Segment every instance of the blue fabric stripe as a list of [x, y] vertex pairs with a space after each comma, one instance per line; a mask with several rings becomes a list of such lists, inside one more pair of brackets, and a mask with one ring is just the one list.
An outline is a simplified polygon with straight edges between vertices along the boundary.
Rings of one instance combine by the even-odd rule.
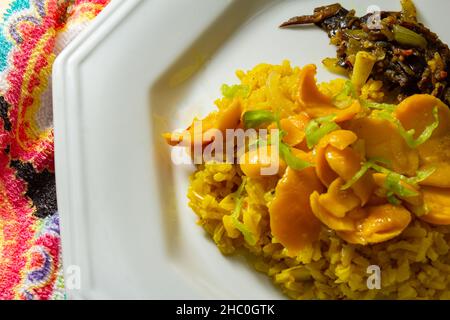
[[3, 72], [7, 67], [7, 60], [9, 53], [14, 45], [6, 37], [4, 28], [7, 23], [6, 23], [12, 14], [15, 12], [30, 8], [30, 0], [16, 0], [11, 3], [9, 8], [4, 15], [3, 21], [0, 25], [0, 72]]

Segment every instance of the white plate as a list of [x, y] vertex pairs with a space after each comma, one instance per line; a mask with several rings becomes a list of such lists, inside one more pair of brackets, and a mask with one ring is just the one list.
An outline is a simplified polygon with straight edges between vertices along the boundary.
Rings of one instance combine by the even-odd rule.
[[[57, 188], [61, 225], [64, 265], [68, 274], [68, 298], [138, 298], [275, 299], [283, 297], [266, 276], [256, 272], [238, 257], [224, 257], [195, 222], [195, 215], [187, 205], [186, 191], [191, 167], [171, 165], [169, 149], [159, 136], [162, 131], [187, 126], [194, 115], [202, 115], [213, 109], [213, 101], [218, 97], [221, 84], [238, 82], [234, 74], [236, 69], [248, 69], [260, 62], [278, 63], [287, 58], [295, 65], [315, 63], [319, 66], [318, 79], [325, 80], [332, 78], [320, 65], [322, 58], [334, 55], [334, 49], [328, 42], [326, 34], [314, 27], [306, 27], [301, 30], [280, 30], [278, 24], [294, 15], [311, 13], [314, 8], [334, 1], [214, 0], [179, 1], [155, 0], [114, 0], [88, 29], [57, 58], [53, 74]], [[423, 22], [450, 44], [447, 19], [450, 3], [444, 0], [416, 0]], [[382, 9], [399, 10], [399, 2], [390, 0], [342, 1], [343, 6], [357, 9], [362, 15], [369, 5], [378, 4]], [[73, 277], [76, 270], [81, 270], [81, 287], [77, 287]]]

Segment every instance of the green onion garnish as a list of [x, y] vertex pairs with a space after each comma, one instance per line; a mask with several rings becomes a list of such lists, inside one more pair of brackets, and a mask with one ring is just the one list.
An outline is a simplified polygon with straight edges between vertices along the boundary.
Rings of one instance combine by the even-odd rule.
[[420, 145], [427, 141], [431, 136], [434, 131], [439, 125], [439, 119], [438, 108], [434, 106], [433, 111], [433, 115], [434, 119], [433, 123], [426, 127], [417, 139], [414, 139], [415, 131], [414, 129], [408, 130], [404, 129], [400, 121], [396, 118], [389, 112], [385, 110], [376, 113], [375, 116], [381, 119], [386, 120], [394, 124], [397, 128], [400, 134], [404, 139], [410, 148], [416, 148]]
[[249, 111], [245, 112], [243, 116], [244, 126], [246, 129], [251, 128], [256, 128], [263, 124], [271, 123], [272, 122], [276, 121], [276, 118], [273, 112], [268, 110], [255, 110], [253, 111]]
[[363, 100], [363, 106], [367, 107], [367, 108], [379, 110], [384, 110], [390, 112], [391, 112], [395, 111], [396, 105], [384, 103], [378, 103], [370, 101], [365, 100], [364, 102]]
[[387, 174], [384, 186], [388, 191], [400, 197], [413, 197], [418, 195], [418, 193], [403, 186], [401, 182], [407, 180], [402, 175], [392, 172], [388, 174]]
[[291, 152], [291, 148], [286, 144], [284, 142], [280, 142], [280, 154], [281, 158], [285, 161], [288, 166], [295, 170], [299, 170], [299, 171], [309, 167], [312, 167], [313, 165], [312, 163], [305, 161], [297, 157]]
[[237, 97], [247, 98], [250, 94], [250, 90], [249, 86], [245, 85], [232, 85], [230, 86], [224, 83], [221, 87], [221, 91], [223, 96], [230, 99]]
[[434, 167], [423, 170], [418, 170], [416, 174], [416, 177], [411, 178], [407, 178], [408, 183], [415, 185], [425, 180], [430, 176], [436, 171], [436, 168]]
[[335, 119], [335, 115], [331, 115], [315, 119], [310, 121], [307, 126], [305, 130], [306, 140], [308, 148], [312, 148], [317, 145], [321, 138], [333, 131], [340, 129], [340, 128], [333, 120]]
[[251, 231], [241, 222], [239, 220], [240, 213], [242, 209], [244, 197], [243, 199], [242, 194], [245, 188], [246, 183], [246, 179], [244, 177], [243, 180], [237, 191], [235, 192], [234, 196], [236, 200], [236, 204], [232, 214], [231, 216], [234, 227], [240, 231], [243, 235], [246, 242], [251, 245], [255, 245], [256, 241]]
[[353, 84], [350, 80], [347, 80], [344, 85], [343, 88], [340, 93], [339, 93], [333, 97], [333, 103], [336, 107], [340, 109], [344, 109], [350, 106], [354, 99], [358, 99], [358, 96], [355, 88]]
[[341, 187], [341, 191], [342, 189], [343, 191], [348, 189], [354, 184], [361, 178], [364, 176], [367, 171], [371, 168], [371, 163], [369, 162], [367, 162], [362, 165], [360, 170], [348, 181]]
[[395, 196], [393, 192], [388, 192], [387, 195], [387, 199], [390, 204], [397, 206], [401, 204], [401, 201]]
[[411, 190], [405, 188], [399, 183], [402, 181], [410, 185], [415, 186], [420, 182], [426, 179], [435, 172], [436, 168], [431, 168], [424, 170], [418, 170], [415, 177], [407, 177], [379, 165], [375, 162], [380, 162], [384, 164], [389, 164], [385, 160], [373, 158], [362, 164], [360, 170], [345, 184], [341, 188], [341, 190], [347, 190], [359, 180], [369, 169], [373, 169], [377, 172], [382, 173], [387, 175], [385, 186], [388, 191], [392, 191], [393, 193], [402, 197], [408, 197], [415, 196], [418, 194]]

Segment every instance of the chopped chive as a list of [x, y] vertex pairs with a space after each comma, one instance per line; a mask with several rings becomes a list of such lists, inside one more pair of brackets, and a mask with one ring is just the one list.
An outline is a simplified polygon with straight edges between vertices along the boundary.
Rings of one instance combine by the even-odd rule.
[[280, 155], [284, 161], [285, 161], [288, 166], [295, 170], [302, 170], [309, 167], [313, 166], [313, 164], [309, 162], [303, 160], [295, 156], [292, 152], [290, 147], [286, 144], [282, 142], [280, 142]]
[[395, 111], [396, 105], [384, 103], [378, 103], [366, 100], [363, 101], [363, 106], [367, 107], [367, 108], [379, 110], [384, 110], [390, 112], [391, 112]]
[[424, 49], [427, 47], [427, 40], [421, 35], [409, 29], [399, 25], [394, 25], [393, 30], [394, 35], [394, 39], [400, 44], [414, 47], [418, 47]]
[[321, 138], [322, 138], [329, 133], [336, 130], [341, 129], [333, 120], [335, 119], [335, 115], [330, 115], [324, 117], [318, 118], [310, 121], [305, 129], [305, 133], [307, 145], [310, 149], [317, 145]]
[[221, 91], [223, 96], [230, 99], [237, 97], [247, 98], [250, 94], [250, 90], [249, 86], [245, 85], [232, 85], [230, 86], [224, 83], [221, 87]]
[[342, 192], [343, 191], [348, 189], [356, 183], [359, 179], [363, 177], [370, 168], [371, 167], [371, 163], [369, 162], [367, 162], [362, 165], [360, 170], [348, 181], [341, 187]]
[[256, 128], [261, 125], [273, 122], [277, 119], [276, 118], [273, 112], [268, 110], [252, 110], [254, 111], [249, 111], [245, 112], [243, 116], [244, 126], [246, 129], [251, 128]]
[[235, 207], [231, 216], [234, 227], [240, 231], [243, 235], [244, 236], [244, 240], [251, 245], [255, 245], [256, 244], [256, 240], [255, 240], [253, 235], [249, 229], [243, 223], [239, 221], [239, 216], [242, 209], [244, 197], [243, 199], [242, 195], [243, 191], [244, 191], [247, 180], [244, 178], [241, 184], [238, 189], [234, 194], [235, 199], [236, 197], [236, 202]]
[[401, 201], [393, 194], [395, 193], [388, 193], [387, 195], [387, 199], [390, 204], [395, 205], [397, 206], [401, 204]]
[[338, 94], [333, 97], [333, 103], [336, 107], [340, 109], [344, 109], [350, 106], [353, 101], [353, 100], [358, 99], [358, 96], [355, 88], [353, 84], [350, 80], [347, 80], [344, 85], [342, 90]]
[[384, 186], [388, 191], [400, 197], [413, 197], [418, 195], [418, 192], [409, 189], [403, 186], [401, 182], [404, 180], [403, 176], [399, 174], [392, 172], [386, 176], [386, 178]]
[[411, 178], [407, 178], [407, 181], [411, 184], [415, 185], [425, 180], [430, 176], [436, 171], [436, 168], [434, 167], [423, 170], [421, 170], [417, 171], [416, 176], [416, 177]]
[[398, 119], [393, 116], [391, 112], [384, 110], [377, 113], [376, 112], [376, 116], [381, 119], [386, 120], [394, 124], [397, 128], [401, 136], [402, 136], [409, 147], [414, 149], [428, 140], [431, 136], [434, 131], [439, 125], [439, 121], [438, 108], [434, 106], [433, 111], [433, 115], [434, 119], [433, 123], [426, 127], [417, 139], [414, 139], [415, 131], [414, 129], [406, 130]]

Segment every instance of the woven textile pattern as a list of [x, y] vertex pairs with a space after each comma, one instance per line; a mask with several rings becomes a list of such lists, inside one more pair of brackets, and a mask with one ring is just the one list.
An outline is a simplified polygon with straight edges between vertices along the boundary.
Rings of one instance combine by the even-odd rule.
[[0, 299], [61, 299], [65, 298], [61, 262], [59, 227], [56, 198], [54, 170], [54, 152], [52, 118], [51, 79], [52, 65], [56, 57], [67, 44], [106, 6], [109, 0], [1, 0], [0, 13]]

